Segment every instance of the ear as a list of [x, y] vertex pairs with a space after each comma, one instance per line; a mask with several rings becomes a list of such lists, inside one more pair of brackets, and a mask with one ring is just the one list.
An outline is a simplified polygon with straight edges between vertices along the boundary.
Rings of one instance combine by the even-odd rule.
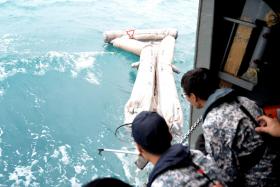
[[136, 144], [136, 148], [138, 151], [141, 156], [143, 152], [144, 151], [141, 145], [140, 145], [136, 143], [134, 144]]
[[189, 97], [189, 100], [192, 105], [197, 108], [202, 108], [204, 105], [203, 100], [202, 100], [193, 93], [191, 93]]
[[198, 98], [199, 97], [195, 97], [197, 96], [193, 93], [190, 93], [189, 99], [193, 102], [197, 102]]

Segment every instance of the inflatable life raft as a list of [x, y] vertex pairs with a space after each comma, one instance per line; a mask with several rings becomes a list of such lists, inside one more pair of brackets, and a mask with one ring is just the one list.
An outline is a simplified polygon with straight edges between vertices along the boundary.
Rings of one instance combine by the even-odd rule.
[[171, 130], [172, 134], [177, 134], [181, 132], [183, 125], [183, 112], [179, 100], [173, 73], [176, 70], [172, 64], [174, 53], [175, 43], [178, 33], [176, 29], [155, 29], [151, 30], [139, 30], [117, 31], [110, 31], [104, 32], [104, 41], [109, 43], [114, 46], [133, 53], [140, 56], [140, 62], [135, 65], [138, 69], [137, 76], [132, 90], [131, 95], [124, 108], [124, 123], [131, 123], [137, 114], [138, 114], [142, 111], [155, 111], [164, 117]]

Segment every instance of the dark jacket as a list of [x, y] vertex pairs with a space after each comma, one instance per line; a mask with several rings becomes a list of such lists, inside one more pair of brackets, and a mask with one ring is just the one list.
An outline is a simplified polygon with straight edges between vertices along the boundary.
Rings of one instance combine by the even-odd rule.
[[214, 169], [212, 160], [207, 159], [200, 151], [190, 151], [189, 148], [180, 144], [175, 144], [168, 149], [160, 158], [156, 164], [149, 177], [149, 181], [148, 182], [147, 187], [154, 186], [160, 187], [161, 186], [169, 187], [174, 186], [185, 186], [192, 187], [207, 186], [211, 186], [211, 181], [201, 174], [197, 172], [199, 168], [204, 170], [205, 172], [211, 179], [216, 180], [217, 178], [217, 170]]

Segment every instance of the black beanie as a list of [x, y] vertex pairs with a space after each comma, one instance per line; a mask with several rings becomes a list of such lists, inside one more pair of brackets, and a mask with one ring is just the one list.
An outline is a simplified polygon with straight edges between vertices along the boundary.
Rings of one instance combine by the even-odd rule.
[[132, 135], [134, 139], [135, 142], [140, 145], [147, 151], [154, 154], [161, 154], [167, 150], [170, 147], [171, 143], [171, 135], [167, 124], [163, 117], [162, 117], [157, 113], [155, 112], [143, 111], [136, 116], [132, 123]]

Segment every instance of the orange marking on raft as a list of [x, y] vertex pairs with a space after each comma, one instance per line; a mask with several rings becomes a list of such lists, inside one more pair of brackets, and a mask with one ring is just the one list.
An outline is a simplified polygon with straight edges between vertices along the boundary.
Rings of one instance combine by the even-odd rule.
[[135, 29], [130, 29], [132, 30], [127, 30], [126, 33], [129, 37], [129, 39], [133, 39], [135, 31]]

